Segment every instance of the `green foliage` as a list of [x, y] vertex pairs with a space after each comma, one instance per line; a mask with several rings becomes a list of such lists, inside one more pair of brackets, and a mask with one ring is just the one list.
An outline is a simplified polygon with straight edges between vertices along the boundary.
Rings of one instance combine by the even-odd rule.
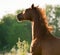
[[[21, 42], [19, 37], [17, 43], [16, 47], [15, 46], [10, 50], [12, 51], [10, 51], [12, 55], [14, 54], [14, 55], [18, 54], [16, 55], [27, 55], [29, 47], [29, 46], [28, 42], [24, 40], [24, 41]], [[17, 49], [15, 48], [17, 47]]]
[[17, 44], [17, 45], [19, 53], [21, 54], [19, 55], [26, 55], [28, 51], [29, 46], [28, 42], [25, 41], [25, 40], [21, 42], [19, 38]]
[[8, 14], [4, 16], [0, 23], [0, 51], [3, 50], [8, 50], [8, 51], [12, 48], [13, 44], [14, 46], [17, 41], [19, 36], [20, 36], [22, 42], [24, 40], [28, 41], [29, 45], [31, 41], [31, 23], [29, 21], [17, 22], [16, 17], [16, 16], [12, 14]]
[[49, 25], [53, 25], [54, 28], [53, 35], [58, 36], [60, 36], [60, 24], [59, 26], [60, 22], [59, 19], [60, 21], [60, 6], [58, 5], [54, 7], [50, 5], [47, 5], [46, 10], [47, 15], [49, 19]]

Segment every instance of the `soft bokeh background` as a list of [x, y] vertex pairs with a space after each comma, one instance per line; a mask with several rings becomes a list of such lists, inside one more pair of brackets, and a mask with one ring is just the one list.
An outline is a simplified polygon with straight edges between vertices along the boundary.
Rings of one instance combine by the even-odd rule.
[[14, 13], [16, 10], [20, 9], [24, 9], [30, 7], [33, 2], [36, 6], [39, 5], [40, 7], [44, 7], [48, 4], [50, 4], [54, 6], [58, 4], [60, 4], [60, 1], [59, 3], [60, 0], [4, 0], [0, 0], [0, 17], [1, 17], [7, 13]]

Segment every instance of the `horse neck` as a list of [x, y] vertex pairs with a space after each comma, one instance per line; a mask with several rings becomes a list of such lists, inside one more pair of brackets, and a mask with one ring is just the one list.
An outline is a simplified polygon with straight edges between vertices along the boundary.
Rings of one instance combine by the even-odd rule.
[[36, 17], [34, 18], [34, 22], [32, 22], [32, 39], [39, 38], [37, 39], [47, 38], [43, 36], [47, 36], [46, 35], [48, 31], [46, 27], [46, 25], [44, 25], [42, 21], [38, 20], [40, 19]]

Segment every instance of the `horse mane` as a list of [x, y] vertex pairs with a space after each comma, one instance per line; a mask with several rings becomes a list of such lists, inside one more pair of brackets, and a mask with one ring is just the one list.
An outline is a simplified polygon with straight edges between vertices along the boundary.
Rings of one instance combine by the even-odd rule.
[[43, 23], [46, 27], [49, 32], [52, 32], [53, 31], [53, 27], [48, 25], [48, 22], [45, 10], [41, 8], [35, 7], [33, 8], [38, 12], [39, 16], [41, 16]]

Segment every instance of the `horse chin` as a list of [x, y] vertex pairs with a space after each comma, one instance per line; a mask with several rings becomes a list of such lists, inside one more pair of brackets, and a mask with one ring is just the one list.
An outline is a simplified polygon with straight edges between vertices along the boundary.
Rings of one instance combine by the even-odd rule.
[[19, 22], [24, 22], [21, 20], [16, 20]]

